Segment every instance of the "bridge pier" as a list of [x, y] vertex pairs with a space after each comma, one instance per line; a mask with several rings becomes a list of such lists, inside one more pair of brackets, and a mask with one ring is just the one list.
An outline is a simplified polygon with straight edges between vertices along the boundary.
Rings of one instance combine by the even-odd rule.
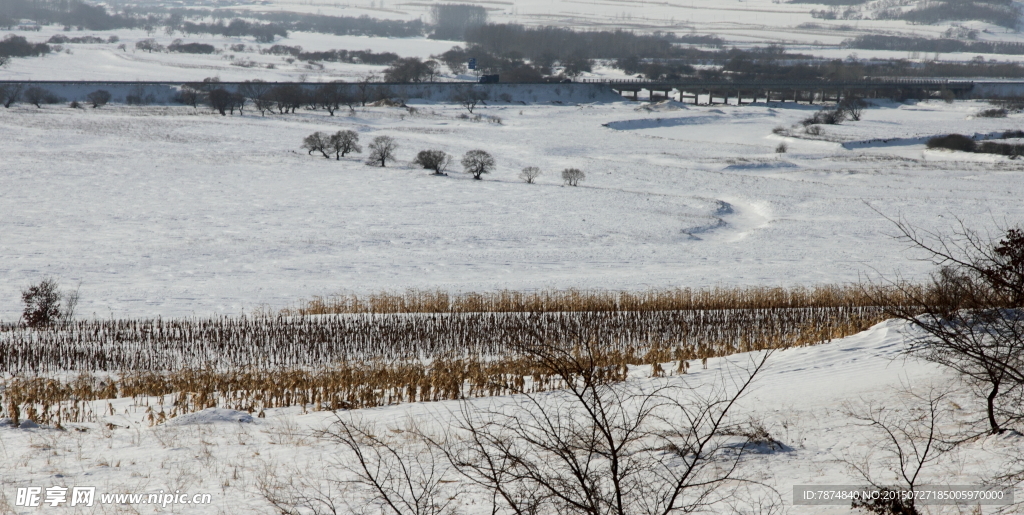
[[652, 81], [633, 80], [618, 82], [609, 80], [605, 83], [624, 97], [634, 101], [639, 101], [639, 89], [650, 91], [649, 100], [653, 102], [665, 99], [678, 98], [680, 102], [691, 102], [695, 105], [702, 105], [700, 96], [707, 95], [706, 105], [729, 104], [734, 93], [737, 99], [736, 106], [759, 102], [762, 96], [766, 102], [786, 102], [805, 103], [809, 105], [839, 103], [852, 96], [871, 98], [889, 97], [898, 99], [911, 98], [974, 98], [971, 92], [975, 87], [975, 83], [967, 81], [952, 81], [928, 79], [902, 79], [872, 80], [868, 79], [839, 82], [814, 80], [798, 81], [753, 81], [745, 82], [686, 80], [656, 82]]

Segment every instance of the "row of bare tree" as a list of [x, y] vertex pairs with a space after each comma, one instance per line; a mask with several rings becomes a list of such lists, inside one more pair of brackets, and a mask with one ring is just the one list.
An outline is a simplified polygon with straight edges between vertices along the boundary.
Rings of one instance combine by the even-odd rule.
[[[9, 108], [17, 102], [23, 101], [39, 108], [44, 104], [54, 104], [67, 101], [47, 89], [37, 86], [27, 86], [21, 83], [0, 84], [0, 103], [5, 108]], [[86, 98], [93, 108], [97, 108], [109, 102], [112, 94], [105, 90], [97, 90], [88, 94]], [[77, 100], [71, 107], [78, 107]]]

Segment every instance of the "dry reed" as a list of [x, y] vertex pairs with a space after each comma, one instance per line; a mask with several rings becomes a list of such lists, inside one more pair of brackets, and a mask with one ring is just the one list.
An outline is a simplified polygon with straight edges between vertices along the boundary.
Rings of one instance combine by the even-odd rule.
[[[311, 316], [311, 310], [289, 315], [202, 319], [81, 321], [57, 329], [31, 330], [12, 325], [0, 326], [0, 416], [58, 425], [93, 420], [107, 408], [96, 404], [105, 399], [132, 398], [147, 411], [151, 424], [211, 406], [259, 413], [270, 408], [297, 406], [312, 410], [367, 407], [546, 390], [560, 387], [530, 356], [513, 351], [532, 340], [570, 347], [585, 342], [599, 343], [602, 366], [614, 377], [623, 377], [627, 365], [653, 365], [651, 374], [686, 373], [685, 362], [759, 349], [811, 345], [862, 331], [882, 319], [881, 309], [871, 306], [869, 296], [849, 288], [806, 289], [680, 290], [639, 294], [566, 292], [523, 294], [514, 292], [446, 297], [439, 293], [372, 297], [367, 301], [351, 298], [344, 304], [351, 312]], [[674, 362], [667, 370], [658, 364]], [[75, 374], [75, 379], [55, 379]]]
[[831, 307], [861, 307], [875, 305], [871, 293], [859, 285], [822, 285], [809, 288], [753, 287], [689, 289], [683, 288], [635, 292], [596, 290], [544, 290], [536, 292], [525, 292], [506, 290], [484, 293], [467, 293], [453, 294], [444, 291], [410, 290], [403, 293], [380, 292], [361, 297], [355, 294], [341, 294], [328, 297], [316, 297], [299, 305], [282, 311], [284, 315], [310, 315], [366, 313], [568, 312], [591, 311], [654, 311]]

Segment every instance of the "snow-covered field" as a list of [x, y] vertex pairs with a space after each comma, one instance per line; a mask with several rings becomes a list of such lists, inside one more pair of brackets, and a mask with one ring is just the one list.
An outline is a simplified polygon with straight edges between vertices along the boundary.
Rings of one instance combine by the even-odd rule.
[[[879, 1], [866, 3], [862, 13], [866, 19], [824, 19], [812, 17], [811, 11], [827, 11], [830, 6], [762, 0], [723, 2], [708, 0], [657, 1], [635, 0], [521, 0], [500, 2], [468, 0], [462, 3], [485, 6], [490, 22], [565, 27], [581, 30], [632, 30], [644, 33], [660, 31], [686, 35], [714, 35], [725, 41], [727, 46], [748, 47], [779, 43], [793, 51], [832, 59], [863, 58], [964, 61], [977, 57], [977, 52], [939, 54], [843, 48], [842, 41], [864, 35], [940, 38], [949, 30], [975, 30], [979, 41], [1024, 42], [1021, 32], [979, 21], [948, 22], [931, 25], [910, 24], [901, 20], [875, 20], [876, 12], [892, 6], [893, 2]], [[251, 37], [171, 34], [124, 29], [105, 31], [65, 31], [55, 24], [37, 32], [14, 29], [0, 34], [19, 34], [34, 42], [44, 42], [56, 33], [71, 37], [94, 35], [106, 39], [115, 34], [121, 41], [109, 44], [64, 44], [61, 52], [38, 58], [16, 59], [0, 71], [0, 80], [140, 80], [191, 81], [216, 76], [226, 81], [258, 79], [268, 80], [351, 81], [385, 67], [342, 63], [323, 63], [323, 68], [299, 61], [285, 62], [286, 57], [259, 54], [269, 44], [258, 45]], [[384, 0], [360, 0], [345, 3], [302, 0], [267, 0], [250, 4], [242, 2], [229, 8], [243, 12], [291, 12], [398, 20], [421, 19], [429, 23], [431, 6], [444, 1], [416, 2], [388, 2]], [[275, 44], [303, 47], [307, 51], [324, 51], [332, 49], [387, 51], [406, 57], [429, 58], [465, 42], [412, 38], [389, 38], [292, 32], [285, 38], [279, 38]], [[176, 39], [213, 45], [220, 53], [209, 55], [136, 52], [135, 42], [151, 38], [165, 46]], [[600, 66], [582, 78], [621, 77], [621, 71]], [[1023, 55], [983, 54], [985, 60], [1020, 62]], [[899, 2], [901, 9], [912, 9], [916, 2]], [[246, 44], [245, 51], [231, 51], [231, 45]]]
[[[63, 32], [60, 27], [49, 26], [38, 32], [9, 32], [22, 35], [33, 42], [44, 42], [55, 33], [75, 38], [84, 34], [106, 37], [117, 35], [121, 40], [113, 43], [87, 44], [65, 44], [62, 51], [36, 58], [16, 59], [0, 70], [0, 80], [33, 80], [200, 81], [208, 77], [217, 77], [224, 81], [239, 81], [257, 79], [268, 81], [298, 81], [325, 82], [339, 80], [354, 82], [371, 73], [380, 74], [387, 66], [323, 62], [323, 68], [285, 56], [261, 54], [260, 50], [272, 46], [256, 44], [251, 38], [230, 38], [210, 35], [192, 36], [156, 34], [150, 35], [142, 30]], [[305, 51], [350, 50], [370, 50], [376, 53], [392, 52], [404, 57], [428, 58], [464, 43], [423, 38], [391, 38], [356, 36], [337, 36], [313, 33], [293, 33], [287, 38], [278, 40], [275, 44], [302, 47]], [[216, 47], [220, 53], [210, 55], [139, 51], [135, 49], [135, 42], [151, 38], [165, 46], [179, 38], [189, 42], [207, 43]], [[229, 47], [238, 44], [246, 45], [245, 51], [232, 51]]]
[[[494, 102], [475, 111], [502, 123], [461, 119], [463, 107], [423, 103], [414, 109], [369, 107], [331, 117], [321, 111], [289, 115], [225, 117], [183, 106], [109, 106], [97, 109], [17, 105], [0, 112], [0, 138], [4, 143], [0, 191], [0, 320], [16, 321], [20, 313], [19, 290], [45, 276], [56, 276], [66, 288], [81, 285], [81, 317], [236, 314], [262, 306], [278, 309], [315, 295], [419, 288], [458, 291], [558, 288], [636, 289], [720, 285], [805, 285], [856, 281], [877, 271], [919, 277], [932, 269], [892, 237], [895, 228], [879, 214], [906, 217], [917, 226], [943, 231], [958, 217], [979, 230], [1018, 222], [1024, 216], [1022, 164], [1003, 157], [925, 150], [922, 138], [951, 132], [984, 133], [1020, 128], [1020, 114], [1003, 119], [973, 118], [984, 102], [885, 104], [865, 110], [864, 121], [824, 127], [825, 141], [774, 135], [773, 127], [791, 127], [818, 107], [793, 104], [697, 107], [669, 103], [652, 106], [624, 101], [581, 105], [525, 105]], [[331, 161], [299, 149], [303, 138], [313, 131], [357, 130], [364, 146], [379, 134], [395, 137], [400, 161], [384, 169], [364, 165], [361, 155]], [[457, 159], [471, 149], [484, 149], [496, 156], [497, 170], [479, 182], [462, 173]], [[417, 151], [435, 148], [457, 156], [447, 176], [432, 176], [410, 164]], [[579, 167], [588, 175], [579, 187], [563, 186], [560, 170]], [[536, 184], [525, 184], [517, 175], [527, 165], [545, 171]], [[776, 145], [786, 142], [790, 152], [776, 155]]]
[[[820, 107], [803, 105], [696, 106], [615, 101], [567, 105], [554, 97], [532, 104], [493, 101], [476, 109], [476, 121], [459, 105], [410, 101], [410, 108], [368, 107], [330, 117], [323, 111], [225, 117], [183, 106], [106, 106], [95, 110], [19, 104], [0, 111], [0, 321], [13, 322], [21, 315], [20, 290], [48, 276], [80, 292], [79, 317], [205, 316], [287, 308], [315, 295], [425, 289], [458, 292], [579, 288], [634, 290], [680, 287], [836, 284], [883, 276], [923, 277], [934, 267], [893, 237], [897, 230], [885, 217], [903, 217], [915, 226], [944, 233], [962, 223], [983, 232], [1024, 220], [1024, 163], [999, 156], [926, 150], [927, 138], [945, 133], [984, 134], [1020, 129], [1024, 114], [1001, 119], [975, 117], [988, 103], [878, 102], [857, 122], [825, 127], [821, 136], [807, 136], [798, 123]], [[95, 486], [98, 492], [211, 494], [209, 506], [102, 506], [79, 513], [276, 513], [258, 491], [264, 478], [324, 479], [334, 474], [338, 446], [311, 436], [335, 415], [292, 408], [267, 410], [265, 419], [227, 411], [202, 412], [150, 427], [143, 399], [96, 402], [100, 422], [68, 425], [67, 431], [0, 425], [0, 513], [36, 513], [14, 505], [18, 487]], [[793, 514], [850, 514], [849, 506], [790, 506], [793, 484], [863, 484], [848, 465], [880, 450], [878, 436], [847, 414], [873, 404], [892, 408], [905, 398], [900, 388], [958, 384], [949, 372], [901, 356], [904, 326], [888, 321], [860, 334], [827, 344], [778, 352], [735, 414], [738, 420], [760, 420], [784, 449], [749, 455], [740, 474], [775, 487]], [[518, 0], [514, 2], [483, 1], [493, 21], [720, 35], [731, 44], [783, 43], [798, 51], [842, 59], [841, 39], [867, 33], [938, 36], [947, 26], [912, 26], [896, 21], [824, 21], [809, 16], [819, 5], [768, 2]], [[14, 61], [0, 71], [3, 80], [268, 80], [351, 81], [384, 67], [326, 63], [323, 68], [262, 54], [250, 38], [185, 37], [224, 50], [211, 56], [133, 52], [144, 31], [95, 32], [127, 44], [66, 44], [64, 53]], [[1020, 455], [1021, 436], [1015, 432], [972, 441], [925, 470], [925, 481], [975, 485], [1004, 469], [1004, 459]], [[336, 160], [308, 154], [299, 145], [310, 132], [355, 129], [364, 147], [377, 135], [396, 138], [399, 161], [383, 169], [363, 164], [365, 153]], [[459, 42], [294, 34], [277, 42], [310, 50], [365, 49], [426, 58]], [[425, 16], [430, 4], [368, 0], [344, 5], [281, 0], [242, 8], [412, 19]], [[359, 416], [392, 429], [447, 427], [455, 402], [363, 409]], [[630, 380], [645, 387], [685, 383], [707, 388], [745, 354], [694, 365], [687, 376], [649, 379], [650, 366], [633, 367]], [[462, 172], [457, 159], [473, 148], [493, 153], [498, 168], [478, 182]], [[434, 176], [410, 163], [417, 151], [442, 149], [456, 157], [446, 176]], [[953, 423], [979, 418], [979, 406], [959, 392], [948, 399]], [[971, 21], [983, 39], [1018, 40], [1021, 35]], [[579, 187], [565, 186], [559, 171], [572, 166], [586, 171]], [[514, 396], [471, 400], [476, 408], [516, 403]], [[526, 184], [517, 175], [527, 165], [544, 170], [536, 184]], [[15, 32], [41, 42], [62, 30], [47, 26], [40, 32]], [[897, 53], [857, 51], [858, 57], [903, 57]], [[617, 76], [618, 71], [599, 65], [592, 76]], [[180, 35], [152, 35], [164, 45]], [[233, 53], [227, 46], [239, 43], [251, 48]]]
[[[360, 508], [360, 496], [344, 493], [344, 484], [328, 482], [350, 478], [337, 467], [344, 456], [339, 445], [313, 437], [313, 431], [333, 422], [335, 414], [328, 412], [304, 413], [300, 407], [268, 410], [264, 419], [226, 410], [209, 410], [153, 426], [146, 421], [143, 402], [124, 399], [112, 402], [112, 416], [103, 402], [97, 403], [104, 412], [98, 423], [70, 424], [66, 430], [0, 427], [0, 456], [4, 464], [0, 494], [0, 509], [7, 513], [36, 513], [37, 508], [15, 507], [17, 487], [95, 487], [97, 504], [105, 493], [153, 493], [210, 494], [211, 504], [171, 505], [163, 509], [148, 505], [98, 505], [75, 513], [140, 513], [161, 512], [199, 514], [276, 513], [260, 493], [260, 482], [322, 482], [343, 513], [350, 513], [345, 501]], [[849, 415], [866, 413], [868, 406], [888, 408], [893, 416], [915, 403], [901, 404], [908, 386], [919, 392], [956, 383], [955, 377], [931, 365], [900, 357], [904, 329], [900, 323], [884, 322], [863, 333], [827, 344], [777, 352], [734, 412], [736, 420], [760, 422], [783, 448], [747, 454], [736, 475], [776, 488], [790, 514], [854, 514], [848, 506], [793, 506], [792, 485], [862, 485], [866, 483], [848, 465], [871, 463], [878, 482], [892, 482], [892, 471], [882, 465], [886, 447], [877, 431]], [[1020, 452], [1022, 435], [1014, 432], [976, 439], [925, 467], [918, 483], [976, 485], [1005, 469], [1006, 461]], [[428, 432], [447, 427], [460, 408], [457, 401], [400, 405], [359, 411], [360, 419], [402, 442], [402, 432], [414, 426]], [[688, 375], [649, 380], [650, 366], [633, 367], [630, 381], [647, 387], [686, 384], [703, 390], [717, 384], [749, 359], [743, 355], [710, 360], [706, 371], [696, 362]], [[944, 433], [956, 429], [957, 424], [982, 417], [975, 401], [956, 393], [938, 406], [947, 416], [939, 427]], [[517, 403], [514, 396], [470, 400], [473, 410]], [[463, 495], [459, 502], [465, 513], [483, 513], [484, 500]], [[970, 506], [932, 507], [928, 513], [966, 513]], [[711, 513], [731, 513], [724, 504], [714, 506]], [[990, 505], [982, 513], [994, 513]]]

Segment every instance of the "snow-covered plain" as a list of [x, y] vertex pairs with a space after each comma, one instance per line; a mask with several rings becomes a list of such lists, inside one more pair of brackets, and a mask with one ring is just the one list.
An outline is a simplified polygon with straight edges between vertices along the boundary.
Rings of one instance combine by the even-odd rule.
[[[859, 121], [829, 127], [812, 139], [796, 125], [819, 107], [789, 104], [699, 107], [622, 101], [575, 105], [492, 102], [478, 108], [481, 120], [464, 119], [461, 106], [410, 101], [411, 108], [366, 107], [332, 117], [323, 112], [223, 117], [184, 106], [108, 106], [97, 109], [18, 105], [0, 111], [0, 321], [18, 320], [21, 289], [47, 276], [57, 277], [65, 288], [81, 287], [80, 317], [202, 316], [284, 308], [316, 295], [416, 288], [467, 292], [500, 289], [586, 288], [631, 290], [682, 286], [835, 284], [884, 275], [924, 276], [933, 267], [893, 238], [894, 226], [882, 216], [901, 216], [926, 229], [949, 231], [960, 220], [982, 231], [1024, 220], [1024, 164], [1003, 157], [925, 150], [927, 137], [952, 132], [985, 134], [1021, 128], [1022, 115], [1001, 119], [977, 118], [982, 102], [879, 102]], [[36, 513], [13, 505], [18, 486], [96, 486], [99, 493], [210, 493], [212, 505], [170, 506], [165, 512], [207, 514], [276, 513], [258, 493], [257, 482], [269, 471], [285, 478], [332, 474], [337, 448], [310, 435], [334, 416], [292, 408], [268, 410], [264, 419], [225, 410], [186, 415], [151, 428], [140, 400], [118, 399], [97, 424], [70, 424], [67, 431], [0, 426], [0, 512]], [[779, 352], [735, 415], [760, 421], [787, 449], [750, 456], [741, 473], [774, 486], [789, 504], [793, 484], [862, 484], [842, 461], [878, 452], [878, 438], [845, 413], [869, 403], [896, 406], [903, 385], [957, 384], [948, 371], [899, 357], [903, 327], [891, 322], [831, 344]], [[808, 15], [820, 5], [696, 0], [677, 2], [486, 1], [492, 21], [715, 34], [741, 46], [778, 42], [802, 52], [845, 58], [840, 40], [867, 33], [938, 36], [947, 26], [913, 26], [891, 21], [822, 21]], [[117, 34], [125, 44], [65, 45], [72, 52], [15, 61], [0, 71], [0, 80], [247, 80], [354, 80], [384, 67], [325, 63], [323, 69], [262, 54], [249, 38], [186, 37], [224, 50], [211, 56], [132, 52], [135, 42], [150, 35], [125, 29], [95, 35]], [[1003, 460], [1020, 454], [1020, 435], [1011, 434], [973, 441], [925, 472], [928, 481], [974, 485], [1003, 469]], [[363, 165], [363, 154], [336, 161], [308, 155], [298, 145], [312, 131], [357, 130], [364, 146], [376, 135], [395, 137], [400, 161], [384, 169]], [[458, 42], [293, 34], [277, 43], [313, 49], [368, 49], [422, 57], [442, 52]], [[344, 5], [295, 0], [251, 7], [410, 19], [424, 16], [430, 3], [359, 2]], [[399, 430], [409, 424], [445, 426], [455, 402], [364, 409], [359, 416]], [[648, 379], [649, 367], [634, 367], [632, 380], [642, 384], [712, 384], [727, 361], [712, 359], [706, 372], [696, 363], [684, 378]], [[499, 168], [479, 182], [462, 173], [457, 158], [477, 147], [495, 154]], [[439, 148], [457, 156], [447, 176], [433, 176], [409, 163], [418, 150]], [[950, 398], [955, 420], [977, 420], [980, 407], [959, 393]], [[790, 514], [850, 514], [848, 506], [790, 507]], [[564, 186], [558, 172], [567, 167], [582, 168], [588, 176], [579, 187]], [[1020, 35], [972, 22], [985, 39], [1016, 40]], [[151, 512], [154, 506], [104, 506], [81, 513]], [[517, 175], [527, 165], [545, 171], [536, 184], [524, 184]], [[23, 34], [37, 42], [63, 31], [49, 27]], [[516, 402], [513, 397], [472, 400], [477, 407]], [[859, 57], [902, 57], [895, 53], [857, 51]], [[615, 76], [619, 71], [599, 66], [593, 76]], [[225, 47], [238, 42], [254, 48], [235, 53]], [[153, 35], [164, 45], [181, 35]]]
[[[906, 59], [913, 61], [969, 61], [979, 54], [970, 52], [942, 54], [844, 48], [844, 40], [866, 35], [879, 35], [934, 38], [943, 37], [947, 30], [975, 30], [979, 41], [1023, 42], [1023, 33], [980, 21], [945, 22], [932, 25], [910, 24], [901, 20], [873, 20], [879, 10], [892, 7], [893, 1], [866, 2], [860, 14], [866, 19], [816, 19], [811, 12], [828, 10], [831, 6], [770, 0], [719, 1], [709, 0], [654, 1], [640, 0], [517, 0], [513, 1], [467, 0], [463, 3], [486, 7], [489, 22], [564, 27], [580, 30], [631, 30], [643, 33], [658, 31], [687, 35], [713, 35], [721, 38], [727, 46], [748, 47], [780, 43], [795, 52], [833, 59], [859, 58]], [[269, 46], [257, 44], [252, 37], [229, 37], [121, 29], [108, 31], [64, 31], [62, 26], [50, 25], [37, 32], [14, 29], [0, 34], [19, 34], [34, 42], [44, 42], [56, 33], [72, 37], [94, 34], [105, 39], [115, 34], [121, 41], [111, 44], [64, 44], [61, 52], [38, 58], [16, 59], [0, 71], [1, 80], [137, 80], [192, 81], [216, 76], [226, 81], [257, 79], [269, 80], [352, 81], [385, 67], [343, 63], [312, 64], [258, 53]], [[358, 0], [351, 2], [319, 2], [308, 0], [265, 0], [256, 3], [238, 2], [229, 9], [244, 12], [292, 12], [354, 17], [360, 16], [396, 20], [421, 19], [429, 24], [431, 6], [445, 1], [388, 2], [384, 0]], [[334, 49], [394, 52], [404, 57], [430, 57], [465, 42], [412, 38], [389, 38], [294, 32], [274, 43], [302, 47], [308, 52]], [[135, 51], [135, 42], [151, 38], [164, 46], [181, 37], [185, 42], [209, 43], [218, 49], [217, 55], [194, 55]], [[600, 65], [582, 78], [621, 78], [621, 71]], [[1023, 55], [983, 54], [985, 60], [1020, 62]], [[923, 2], [899, 2], [903, 10], [927, 3]], [[245, 51], [231, 51], [231, 45], [245, 44]], [[443, 70], [442, 80], [459, 79]]]
[[[162, 510], [152, 505], [101, 505], [79, 513], [164, 512], [198, 514], [276, 513], [259, 493], [258, 483], [268, 477], [283, 482], [348, 478], [337, 466], [342, 453], [338, 445], [314, 437], [312, 432], [333, 422], [334, 412], [304, 412], [300, 407], [268, 410], [264, 419], [228, 410], [208, 410], [153, 426], [146, 422], [144, 400], [123, 399], [112, 401], [113, 415], [105, 412], [97, 423], [69, 424], [67, 430], [0, 427], [0, 456], [4, 463], [0, 507], [14, 513], [36, 513], [36, 509], [13, 506], [17, 487], [96, 487], [98, 495], [112, 493], [154, 493], [211, 494], [211, 505], [171, 505]], [[934, 366], [902, 357], [904, 325], [888, 321], [857, 335], [817, 346], [777, 352], [733, 413], [737, 421], [758, 420], [784, 447], [780, 450], [750, 453], [738, 470], [738, 477], [757, 480], [778, 490], [790, 514], [855, 514], [848, 506], [793, 506], [792, 485], [866, 484], [847, 464], [872, 462], [878, 482], [891, 482], [892, 472], [880, 464], [885, 450], [877, 433], [849, 415], [864, 413], [869, 406], [896, 409], [908, 386], [919, 392], [956, 384], [955, 376]], [[1007, 460], [1020, 455], [1021, 435], [1011, 431], [1004, 435], [978, 438], [924, 468], [920, 483], [976, 485], [1007, 469]], [[460, 404], [453, 402], [406, 404], [360, 411], [358, 417], [388, 435], [415, 427], [429, 432], [447, 426]], [[685, 384], [701, 389], [711, 387], [747, 363], [747, 354], [710, 360], [706, 371], [696, 362], [687, 375], [649, 380], [650, 366], [633, 367], [630, 381], [647, 386]], [[977, 403], [962, 394], [953, 394], [938, 407], [950, 414], [939, 427], [944, 432], [955, 430], [958, 424], [984, 418]], [[470, 400], [470, 406], [476, 409], [516, 403], [515, 396]], [[345, 502], [361, 508], [360, 496], [341, 493], [336, 482], [333, 500], [348, 514]], [[466, 513], [486, 513], [483, 500], [464, 495], [460, 502]], [[932, 507], [928, 513], [966, 513], [970, 507]], [[717, 505], [711, 513], [731, 513], [725, 505]], [[97, 402], [97, 411], [107, 411], [106, 402]], [[990, 505], [982, 513], [995, 513]]]
[[[262, 306], [279, 309], [315, 295], [414, 288], [456, 291], [559, 288], [639, 289], [723, 285], [805, 285], [854, 281], [879, 271], [918, 277], [932, 269], [892, 237], [895, 228], [875, 210], [939, 232], [953, 228], [956, 216], [981, 231], [1024, 219], [1022, 164], [1003, 157], [925, 150], [924, 137], [952, 132], [985, 133], [1020, 128], [1020, 114], [1001, 119], [972, 117], [987, 105], [979, 102], [885, 104], [865, 110], [864, 121], [828, 127], [814, 140], [772, 134], [773, 127], [790, 127], [819, 107], [793, 104], [700, 107], [622, 102], [575, 105], [528, 105], [493, 102], [475, 111], [502, 123], [459, 118], [466, 110], [453, 104], [419, 104], [414, 109], [369, 107], [331, 117], [321, 111], [282, 115], [224, 117], [182, 106], [109, 106], [98, 109], [19, 105], [0, 111], [0, 141], [4, 141], [0, 208], [0, 320], [16, 321], [20, 313], [19, 290], [45, 276], [56, 276], [65, 287], [81, 287], [80, 317], [237, 314]], [[365, 166], [360, 155], [328, 160], [298, 148], [306, 134], [344, 129], [357, 130], [364, 146], [380, 134], [396, 138], [399, 162], [385, 168]], [[457, 157], [447, 176], [434, 176], [410, 164], [417, 150], [440, 148]], [[479, 182], [462, 173], [457, 159], [473, 148], [494, 154], [498, 168]], [[579, 167], [588, 175], [579, 187], [563, 186], [560, 170]], [[536, 184], [525, 184], [517, 175], [527, 165], [545, 171]], [[785, 141], [789, 153], [774, 152]]]

